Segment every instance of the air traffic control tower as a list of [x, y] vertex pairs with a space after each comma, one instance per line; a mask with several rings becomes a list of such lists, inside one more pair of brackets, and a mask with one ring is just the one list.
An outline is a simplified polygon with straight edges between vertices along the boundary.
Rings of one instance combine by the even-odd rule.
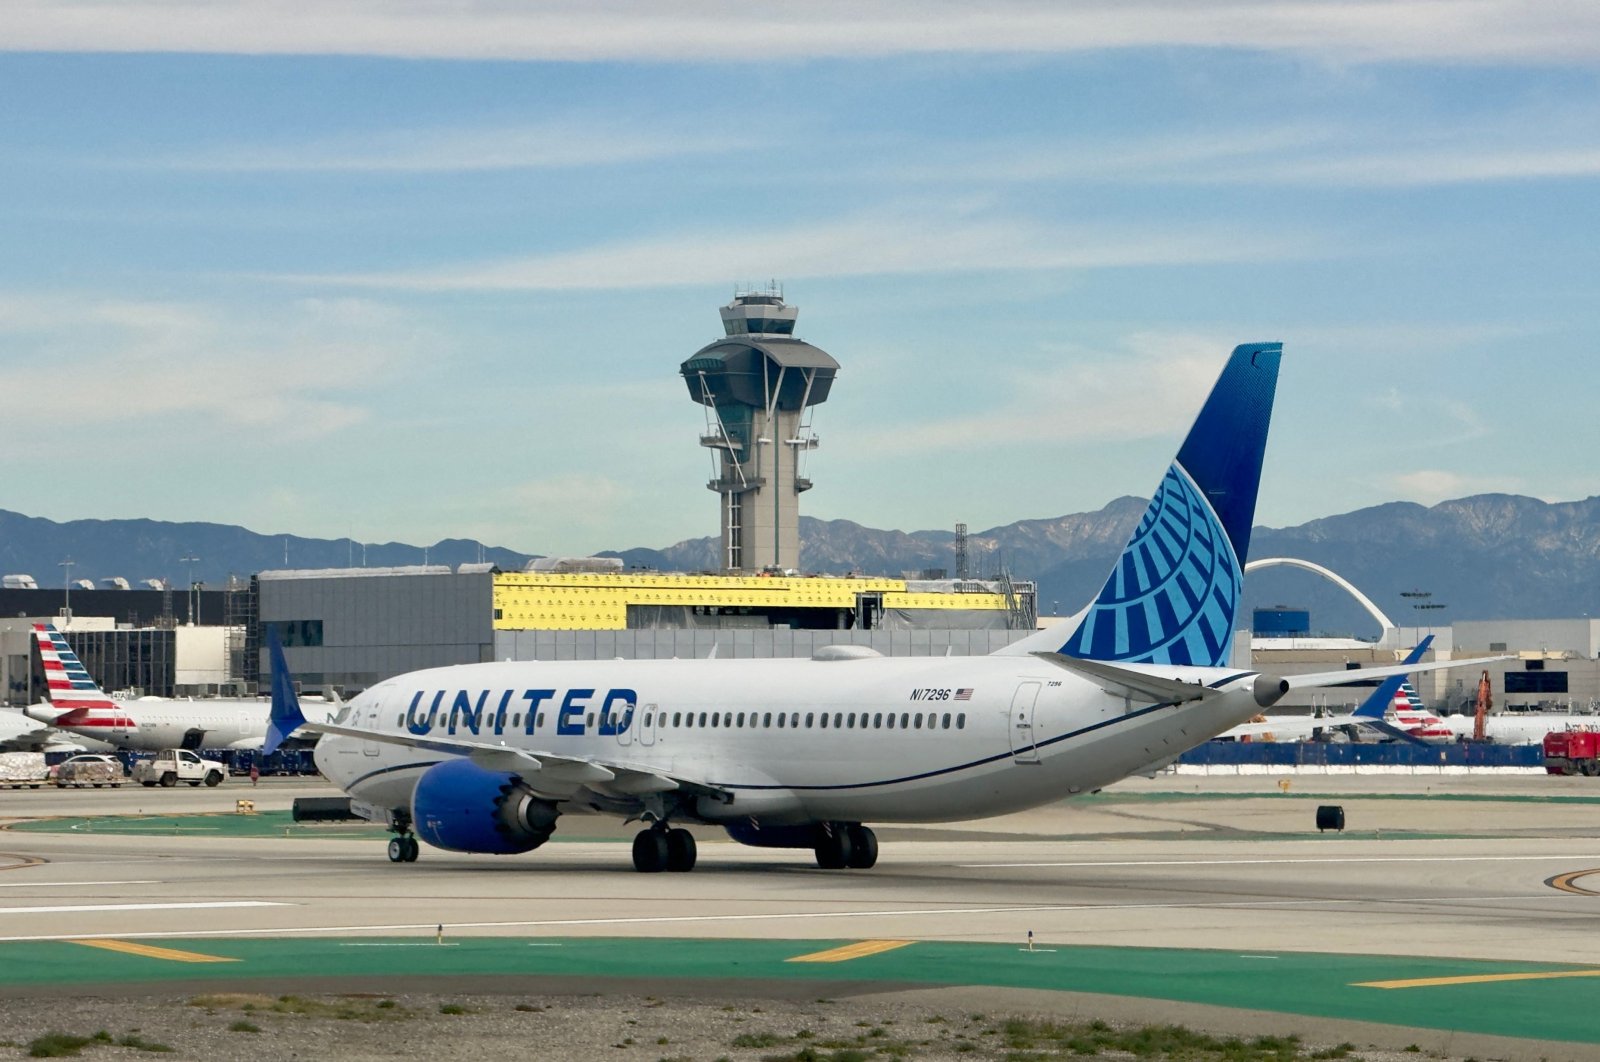
[[726, 570], [748, 572], [799, 567], [799, 494], [813, 486], [804, 474], [804, 458], [819, 442], [811, 427], [812, 408], [826, 400], [839, 365], [825, 352], [792, 336], [799, 308], [784, 304], [780, 290], [768, 289], [737, 292], [731, 303], [719, 309], [726, 336], [700, 350], [680, 366], [691, 397], [706, 408], [706, 430], [700, 441], [713, 452], [714, 477], [707, 486], [719, 495], [721, 514], [721, 564]]

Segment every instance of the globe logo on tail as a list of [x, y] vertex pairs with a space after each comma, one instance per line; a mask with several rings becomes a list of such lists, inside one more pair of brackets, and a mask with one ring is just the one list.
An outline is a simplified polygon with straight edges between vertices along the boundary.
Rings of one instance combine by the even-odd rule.
[[1233, 617], [1237, 614], [1242, 582], [1241, 567], [1214, 509], [1181, 466], [1173, 463], [1117, 565], [1081, 623], [1060, 652], [1085, 659], [1183, 665], [1222, 666], [1227, 662]]

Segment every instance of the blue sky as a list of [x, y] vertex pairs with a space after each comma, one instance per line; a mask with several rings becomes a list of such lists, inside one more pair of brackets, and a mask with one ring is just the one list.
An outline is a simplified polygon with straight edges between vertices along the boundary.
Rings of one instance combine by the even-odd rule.
[[1061, 515], [1152, 490], [1229, 348], [1238, 341], [1282, 339], [1287, 349], [1257, 520], [1277, 527], [1396, 498], [1427, 502], [1494, 490], [1563, 501], [1600, 493], [1595, 356], [1600, 335], [1600, 4], [1250, 0], [1181, 3], [809, 4], [515, 4], [505, 0], [280, 0], [274, 3], [18, 0], [0, 12], [0, 385], [11, 457], [0, 507], [55, 519], [147, 516], [370, 541], [472, 537], [539, 554], [664, 545], [717, 530], [702, 417], [675, 370], [720, 331], [716, 310], [740, 283], [778, 279], [801, 312], [798, 332], [842, 362], [832, 399], [819, 410], [804, 513], [908, 530]]

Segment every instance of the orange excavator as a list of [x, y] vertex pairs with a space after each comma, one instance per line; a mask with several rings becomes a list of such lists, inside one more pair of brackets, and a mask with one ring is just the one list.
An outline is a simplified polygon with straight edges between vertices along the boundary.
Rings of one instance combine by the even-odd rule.
[[1491, 684], [1488, 672], [1484, 670], [1481, 675], [1476, 698], [1473, 740], [1477, 742], [1483, 742], [1486, 737], [1486, 719], [1492, 704]]

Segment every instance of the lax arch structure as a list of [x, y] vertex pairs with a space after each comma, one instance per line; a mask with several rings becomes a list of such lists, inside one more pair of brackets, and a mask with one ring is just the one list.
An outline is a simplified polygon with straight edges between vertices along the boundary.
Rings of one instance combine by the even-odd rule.
[[1286, 557], [1273, 557], [1249, 561], [1243, 569], [1246, 574], [1262, 568], [1277, 566], [1284, 566], [1298, 568], [1320, 576], [1344, 590], [1373, 617], [1384, 631], [1395, 628], [1396, 624], [1369, 598], [1347, 580], [1330, 569], [1310, 561]]

